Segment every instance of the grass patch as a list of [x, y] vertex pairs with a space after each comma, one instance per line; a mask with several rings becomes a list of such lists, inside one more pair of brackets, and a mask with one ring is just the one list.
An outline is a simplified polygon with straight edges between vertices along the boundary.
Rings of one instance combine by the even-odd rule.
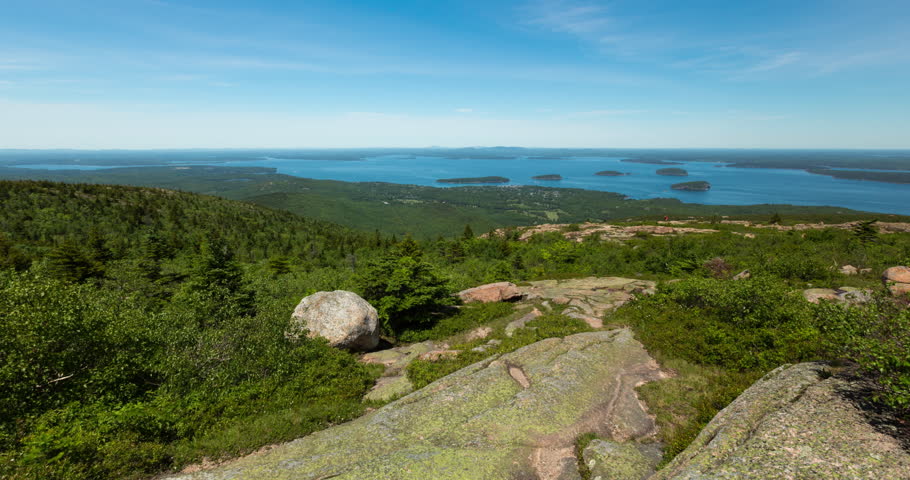
[[577, 461], [579, 474], [583, 480], [591, 480], [591, 471], [584, 459], [584, 451], [592, 441], [597, 438], [596, 434], [592, 432], [588, 432], [577, 437], [575, 443], [575, 454]]
[[499, 302], [485, 304], [481, 303], [469, 304], [459, 309], [454, 315], [441, 319], [430, 328], [421, 330], [406, 330], [400, 335], [399, 340], [407, 343], [420, 342], [428, 340], [442, 340], [455, 335], [489, 323], [499, 318], [510, 315], [514, 310], [512, 304]]
[[641, 399], [647, 404], [659, 428], [658, 439], [664, 446], [664, 465], [671, 460], [688, 446], [711, 419], [762, 375], [757, 372], [744, 373], [730, 372], [718, 367], [702, 366], [680, 359], [660, 360], [663, 367], [676, 373], [675, 377], [642, 385], [637, 390]]

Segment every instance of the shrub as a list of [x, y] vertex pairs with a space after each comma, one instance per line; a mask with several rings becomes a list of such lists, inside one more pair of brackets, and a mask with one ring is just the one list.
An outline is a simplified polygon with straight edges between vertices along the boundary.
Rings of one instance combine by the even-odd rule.
[[835, 352], [858, 363], [861, 368], [876, 381], [879, 389], [873, 399], [888, 406], [902, 411], [906, 413], [910, 412], [910, 310], [881, 294], [872, 303], [847, 309], [837, 305], [822, 305], [820, 308], [827, 322], [826, 329], [831, 336], [829, 346]]
[[714, 365], [741, 371], [753, 369], [769, 369], [785, 362], [808, 360], [817, 355], [819, 334], [813, 323], [811, 305], [785, 284], [772, 278], [760, 277], [736, 282], [708, 279], [692, 278], [664, 286], [656, 295], [642, 299], [619, 311], [619, 315], [631, 324], [648, 347], [654, 348], [671, 357], [682, 358], [701, 364]]
[[432, 323], [432, 313], [441, 307], [454, 303], [449, 284], [430, 264], [423, 260], [419, 246], [412, 239], [406, 239], [389, 252], [368, 264], [366, 268], [356, 276], [355, 282], [362, 296], [376, 308], [387, 333], [393, 333], [403, 329]]

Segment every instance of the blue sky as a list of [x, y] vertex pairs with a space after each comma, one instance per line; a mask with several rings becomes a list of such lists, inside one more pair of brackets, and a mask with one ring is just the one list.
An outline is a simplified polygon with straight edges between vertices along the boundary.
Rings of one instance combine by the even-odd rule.
[[34, 0], [0, 0], [0, 148], [103, 148], [457, 146], [482, 145], [580, 147], [910, 148], [910, 1], [598, 1], [594, 0], [434, 1]]

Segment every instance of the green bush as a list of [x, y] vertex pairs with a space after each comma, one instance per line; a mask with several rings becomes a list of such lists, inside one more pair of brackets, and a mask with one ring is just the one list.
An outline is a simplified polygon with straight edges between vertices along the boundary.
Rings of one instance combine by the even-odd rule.
[[826, 322], [825, 330], [830, 334], [829, 347], [832, 351], [858, 363], [861, 368], [876, 381], [879, 389], [875, 396], [875, 400], [905, 413], [910, 412], [910, 309], [881, 294], [869, 305], [847, 308], [836, 305], [824, 305], [820, 307]]
[[656, 295], [642, 299], [617, 313], [634, 327], [644, 343], [671, 357], [682, 358], [704, 365], [715, 365], [740, 371], [756, 369], [770, 369], [782, 363], [813, 359], [820, 353], [818, 342], [821, 334], [815, 326], [811, 305], [784, 283], [767, 277], [759, 277], [748, 280], [739, 281], [693, 278], [663, 286]]
[[363, 298], [370, 302], [377, 310], [386, 332], [391, 334], [410, 327], [432, 325], [433, 318], [432, 314], [444, 306], [453, 304], [454, 300], [450, 286], [434, 267], [423, 259], [422, 251], [417, 243], [409, 238], [396, 245], [391, 251], [372, 261], [354, 279]]

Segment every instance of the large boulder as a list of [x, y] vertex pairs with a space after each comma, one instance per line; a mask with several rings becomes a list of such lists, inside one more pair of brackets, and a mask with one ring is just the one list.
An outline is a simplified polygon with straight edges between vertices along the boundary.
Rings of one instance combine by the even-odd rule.
[[302, 299], [292, 314], [291, 324], [288, 335], [293, 338], [298, 337], [305, 329], [310, 337], [324, 337], [332, 346], [357, 351], [366, 351], [375, 348], [379, 342], [378, 318], [377, 311], [365, 300], [353, 292], [338, 290], [331, 292], [318, 292]]
[[620, 444], [652, 439], [657, 427], [636, 396], [635, 386], [662, 377], [658, 366], [628, 329], [585, 333], [543, 340], [501, 356], [494, 356], [460, 370], [353, 421], [323, 430], [262, 453], [235, 460], [213, 470], [194, 473], [178, 478], [206, 480], [227, 479], [393, 479], [397, 480], [456, 479], [510, 480], [522, 478], [553, 479], [579, 479], [574, 447], [577, 436], [590, 432]]
[[516, 285], [510, 282], [499, 282], [479, 286], [458, 292], [458, 297], [465, 303], [475, 302], [488, 303], [506, 301], [520, 299], [522, 295]]
[[860, 383], [829, 375], [822, 364], [807, 363], [793, 366], [783, 366], [771, 372], [742, 393], [737, 399], [715, 416], [690, 445], [663, 469], [653, 476], [652, 480], [776, 479], [823, 479], [827, 480], [866, 479], [910, 479], [910, 454], [902, 448], [899, 440], [876, 429], [857, 406], [855, 400], [868, 395]]

